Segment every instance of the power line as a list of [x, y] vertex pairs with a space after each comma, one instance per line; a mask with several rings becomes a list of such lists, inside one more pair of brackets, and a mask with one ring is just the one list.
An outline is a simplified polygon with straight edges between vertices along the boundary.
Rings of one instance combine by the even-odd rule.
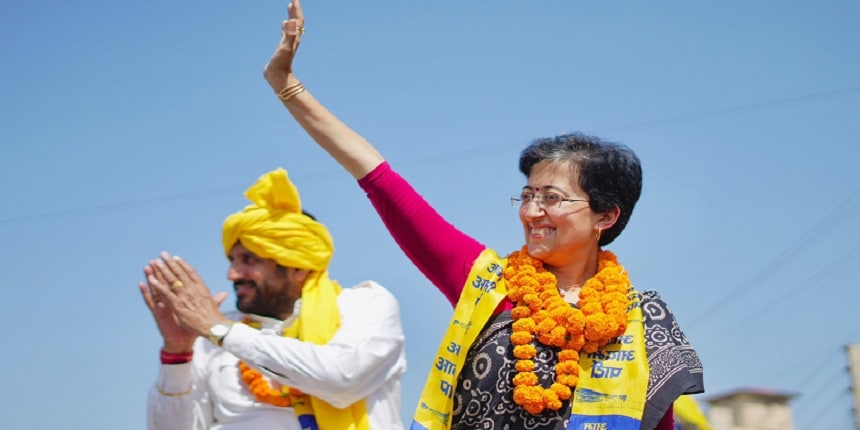
[[[807, 369], [806, 373], [801, 376], [799, 381], [795, 386], [802, 387], [810, 386], [813, 382], [822, 378], [822, 374], [828, 370], [832, 371], [837, 369], [837, 375], [844, 375], [844, 365], [833, 367], [832, 363], [838, 363], [845, 357], [842, 357], [844, 345], [823, 350], [816, 350], [817, 360], [800, 359], [787, 365], [787, 366], [774, 374], [781, 376], [794, 374], [798, 375], [798, 369]], [[817, 367], [803, 366], [807, 364], [816, 362], [820, 363]]]
[[[703, 111], [684, 114], [658, 119], [606, 127], [610, 130], [616, 130], [664, 125], [668, 125], [734, 113], [779, 107], [788, 104], [802, 102], [860, 92], [860, 85], [838, 89], [805, 94]], [[58, 216], [81, 215], [91, 212], [137, 207], [190, 197], [204, 197], [227, 190], [233, 191], [233, 188], [218, 188], [205, 190], [194, 191], [184, 194], [163, 196], [146, 199], [109, 203], [98, 205], [45, 212], [19, 215], [0, 219], [0, 224], [35, 220], [49, 218]], [[443, 162], [449, 159], [452, 155], [468, 153], [486, 154], [490, 150], [497, 151], [500, 145], [493, 145], [447, 152], [410, 160], [406, 159], [402, 162], [403, 166], [418, 164], [425, 165], [431, 160], [435, 159]]]
[[612, 129], [631, 129], [667, 125], [712, 117], [745, 112], [749, 111], [769, 109], [795, 103], [803, 102], [860, 92], [860, 86], [855, 86], [839, 89], [812, 93], [758, 102], [744, 104], [711, 110], [685, 114], [667, 118], [632, 123], [618, 127]]
[[[822, 267], [805, 279], [794, 283], [792, 287], [788, 288], [781, 288], [780, 294], [774, 295], [760, 307], [749, 312], [744, 312], [744, 317], [733, 320], [733, 324], [727, 325], [720, 331], [713, 335], [714, 338], [729, 340], [730, 338], [726, 334], [730, 332], [736, 331], [739, 326], [750, 327], [754, 320], [761, 319], [770, 314], [776, 309], [778, 305], [786, 303], [791, 300], [796, 300], [800, 295], [790, 294], [807, 287], [817, 281], [819, 283], [828, 276], [834, 276], [840, 271], [836, 270], [840, 266], [845, 267], [845, 262], [853, 257], [860, 252], [860, 243], [858, 245], [846, 252], [840, 254], [840, 258], [831, 260], [828, 265]], [[809, 297], [802, 297], [806, 301], [806, 306], [810, 306]]]
[[856, 210], [860, 207], [860, 187], [839, 204], [835, 209], [825, 216], [784, 251], [765, 265], [758, 271], [736, 288], [726, 293], [722, 299], [717, 300], [691, 320], [689, 324], [693, 326], [714, 315], [721, 315], [715, 311], [723, 307], [730, 302], [736, 302], [742, 294], [753, 290], [758, 286], [762, 285], [762, 281], [768, 277], [778, 269], [792, 259], [803, 250], [807, 248], [808, 244], [813, 239], [820, 236], [821, 232], [832, 229], [834, 225], [847, 220], [847, 215], [857, 214]]
[[220, 194], [229, 192], [234, 193], [235, 187], [220, 187], [209, 189], [143, 199], [123, 201], [109, 203], [75, 208], [71, 208], [54, 211], [37, 213], [33, 213], [8, 217], [0, 220], [0, 224], [9, 224], [13, 223], [79, 215], [85, 215], [93, 213], [102, 213], [106, 211], [130, 209], [172, 201], [208, 197], [212, 195]]
[[[822, 406], [812, 413], [803, 421], [804, 425], [797, 426], [798, 429], [822, 429], [820, 428], [835, 429], [842, 428], [849, 429], [853, 428], [850, 409], [845, 403], [847, 398], [845, 390], [839, 390], [826, 400]], [[844, 408], [842, 415], [829, 415], [835, 407], [840, 407]], [[828, 419], [840, 421], [837, 423], [831, 421], [829, 425], [825, 420]]]

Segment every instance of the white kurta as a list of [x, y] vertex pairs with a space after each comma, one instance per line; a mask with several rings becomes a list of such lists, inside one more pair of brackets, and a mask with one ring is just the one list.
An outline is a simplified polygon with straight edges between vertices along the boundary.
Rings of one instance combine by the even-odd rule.
[[[262, 372], [270, 380], [293, 387], [323, 400], [336, 407], [345, 407], [364, 398], [372, 429], [403, 429], [400, 413], [401, 395], [400, 378], [406, 367], [403, 334], [397, 300], [385, 289], [371, 280], [350, 288], [344, 288], [337, 299], [342, 325], [328, 344], [317, 345], [279, 336], [286, 322], [250, 315], [264, 327], [259, 330], [240, 324], [235, 324], [219, 349], [201, 337], [195, 342], [193, 361], [185, 364], [161, 365], [156, 385], [150, 392], [148, 403], [148, 429], [202, 430], [206, 429], [237, 430], [301, 429], [292, 408], [277, 407], [256, 401], [241, 379], [237, 365], [239, 359]], [[244, 316], [237, 312], [226, 315], [239, 322]], [[159, 390], [166, 393], [188, 393], [176, 396], [162, 395]]]

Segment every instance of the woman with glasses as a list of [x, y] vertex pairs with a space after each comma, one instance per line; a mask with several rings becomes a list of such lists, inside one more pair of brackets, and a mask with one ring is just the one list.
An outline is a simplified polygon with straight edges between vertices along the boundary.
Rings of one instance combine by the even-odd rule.
[[704, 392], [700, 360], [668, 309], [655, 292], [640, 292], [632, 288], [627, 272], [611, 252], [603, 249], [622, 232], [640, 195], [642, 174], [639, 160], [629, 148], [586, 135], [572, 134], [536, 140], [522, 152], [518, 166], [528, 180], [512, 201], [518, 209], [526, 241], [521, 249], [501, 255], [451, 226], [398, 175], [372, 145], [328, 111], [301, 85], [291, 66], [305, 27], [299, 0], [292, 1], [280, 41], [263, 74], [290, 113], [312, 138], [358, 180], [393, 237], [411, 260], [456, 307], [449, 328], [441, 344], [414, 416], [412, 429], [672, 429], [672, 404], [680, 395]]

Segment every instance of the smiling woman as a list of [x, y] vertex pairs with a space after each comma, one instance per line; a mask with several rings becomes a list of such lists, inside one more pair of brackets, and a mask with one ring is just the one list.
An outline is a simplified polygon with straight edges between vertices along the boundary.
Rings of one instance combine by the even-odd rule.
[[292, 68], [305, 20], [298, 1], [290, 6], [290, 18], [282, 23], [282, 39], [263, 74], [288, 111], [313, 139], [357, 179], [397, 243], [415, 264], [455, 306], [453, 319], [440, 346], [414, 416], [412, 429], [528, 428], [533, 429], [672, 429], [672, 402], [681, 395], [703, 392], [702, 368], [698, 357], [657, 293], [634, 290], [626, 271], [612, 252], [604, 250], [625, 228], [641, 193], [642, 173], [638, 158], [628, 147], [578, 133], [536, 140], [522, 152], [519, 165], [528, 182], [513, 203], [518, 203], [525, 243], [521, 249], [503, 256], [456, 229], [436, 212], [388, 163], [372, 145], [323, 107], [297, 79]]

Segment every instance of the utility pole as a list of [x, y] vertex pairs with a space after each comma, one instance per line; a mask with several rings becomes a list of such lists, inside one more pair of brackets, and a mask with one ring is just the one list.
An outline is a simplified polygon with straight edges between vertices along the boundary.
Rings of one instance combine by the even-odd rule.
[[848, 356], [848, 365], [851, 376], [851, 389], [853, 396], [854, 406], [853, 410], [854, 414], [855, 429], [860, 430], [860, 344], [848, 344], [846, 348]]

